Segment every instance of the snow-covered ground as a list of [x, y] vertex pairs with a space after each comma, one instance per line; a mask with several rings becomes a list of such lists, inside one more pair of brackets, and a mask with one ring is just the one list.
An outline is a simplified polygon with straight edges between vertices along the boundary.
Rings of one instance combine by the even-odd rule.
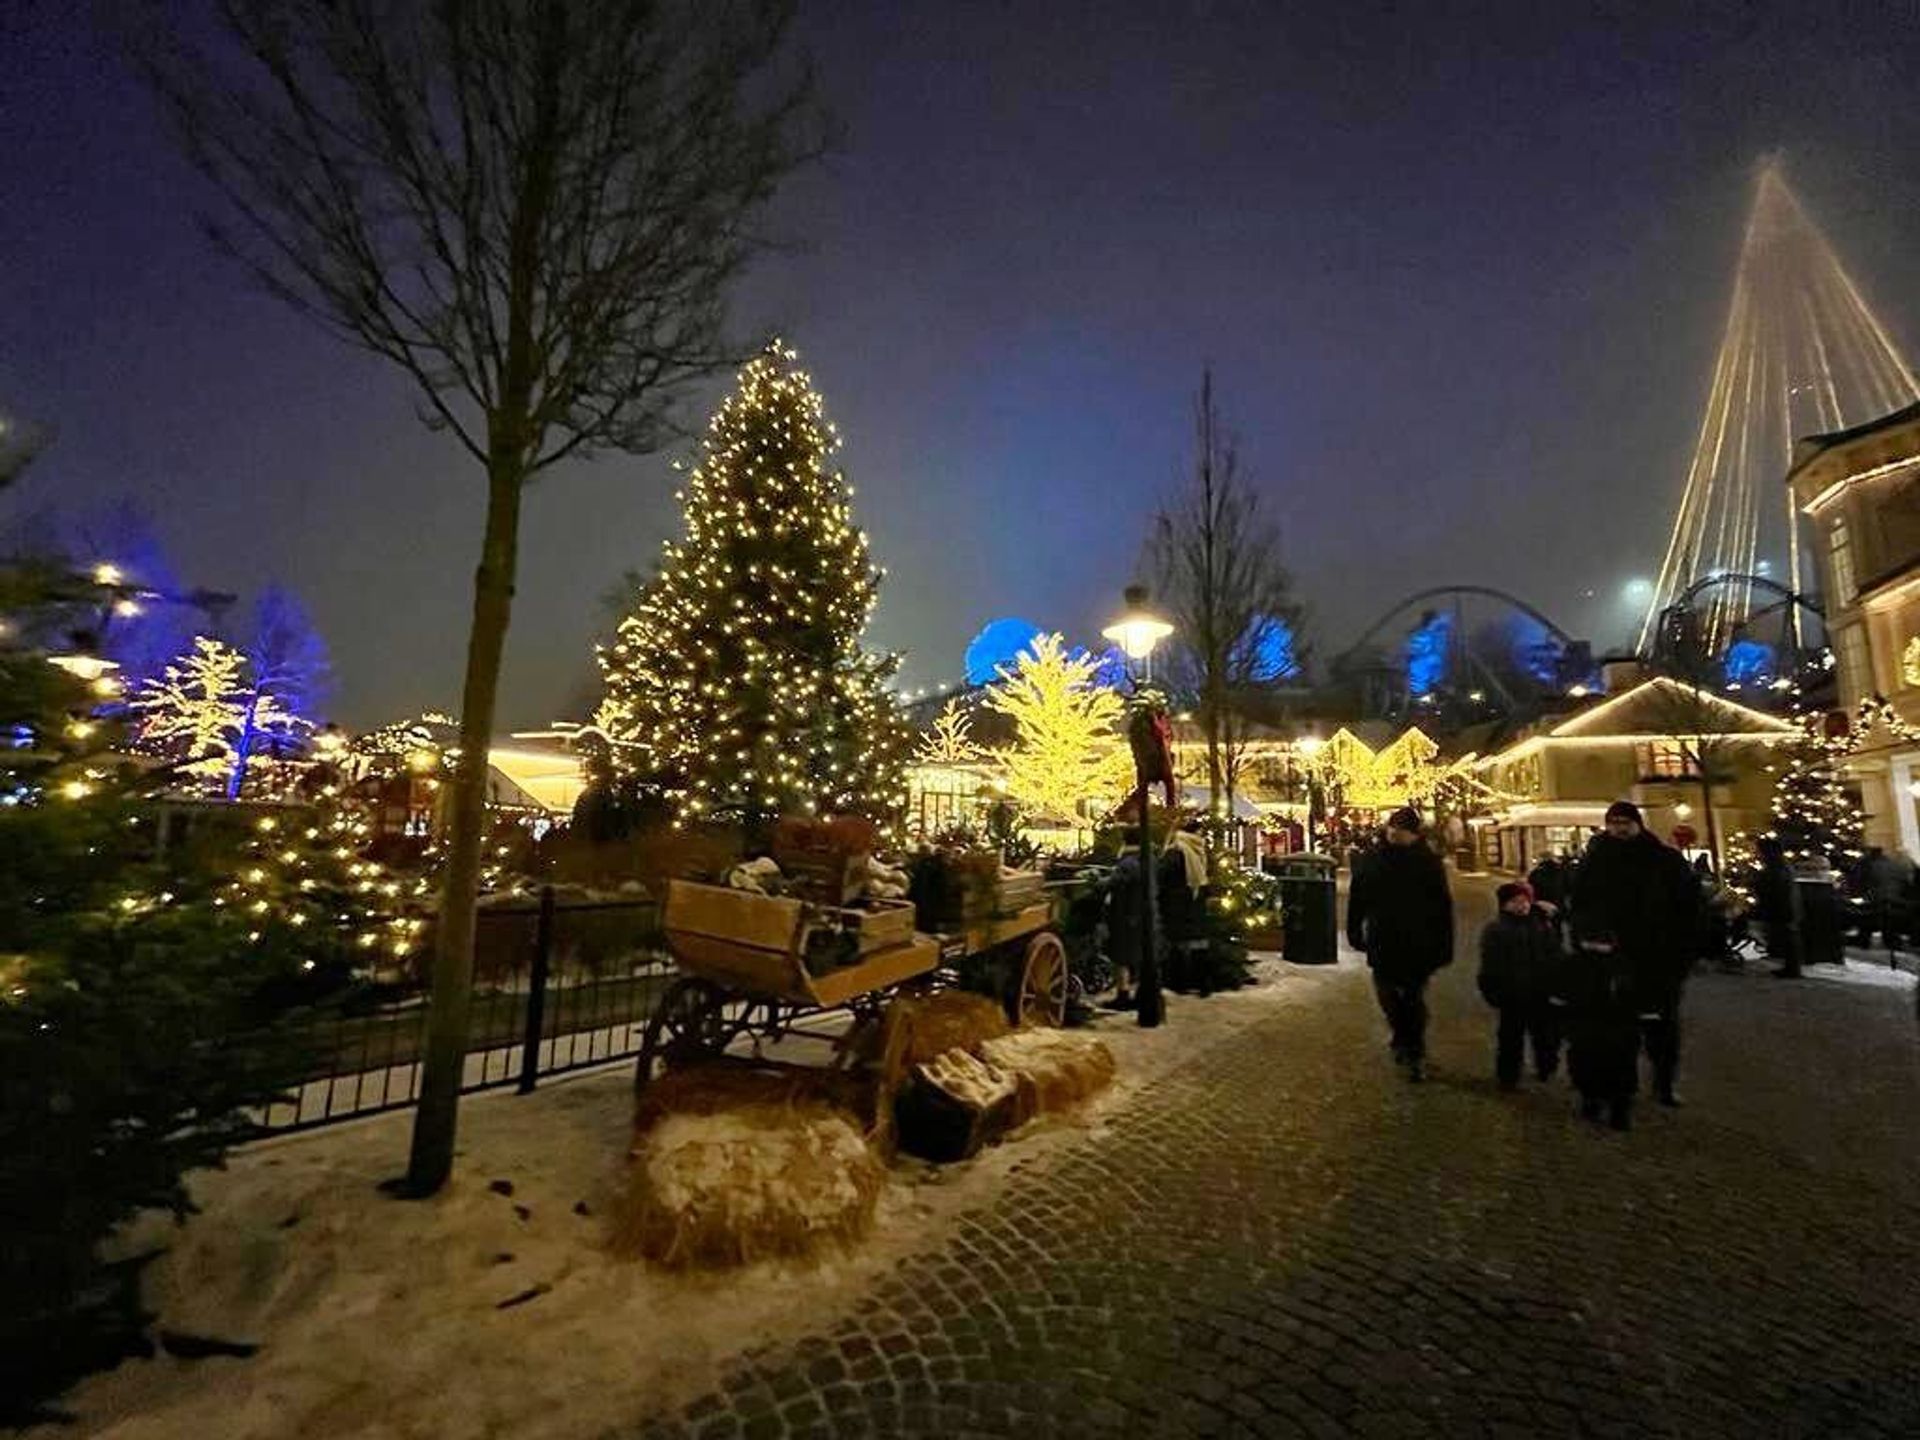
[[802, 1267], [767, 1264], [720, 1276], [674, 1276], [607, 1253], [607, 1229], [630, 1141], [630, 1076], [626, 1065], [547, 1085], [530, 1097], [496, 1093], [465, 1101], [455, 1178], [444, 1195], [424, 1204], [388, 1200], [375, 1187], [403, 1167], [410, 1115], [400, 1112], [257, 1144], [192, 1187], [204, 1210], [180, 1232], [158, 1219], [145, 1229], [173, 1247], [150, 1271], [149, 1295], [165, 1328], [260, 1345], [253, 1358], [132, 1362], [81, 1385], [65, 1402], [79, 1419], [64, 1435], [131, 1440], [247, 1440], [251, 1437], [400, 1440], [511, 1434], [518, 1440], [588, 1434], [629, 1423], [711, 1383], [730, 1356], [829, 1321], [904, 1254], [942, 1234], [958, 1213], [990, 1201], [1016, 1163], [1043, 1164], [1064, 1146], [1100, 1140], [1105, 1120], [1136, 1093], [1261, 1013], [1309, 995], [1329, 973], [1262, 960], [1256, 988], [1203, 1000], [1172, 996], [1165, 1027], [1141, 1031], [1129, 1016], [1105, 1016], [1096, 1027], [1119, 1063], [1116, 1086], [1073, 1117], [1042, 1120], [969, 1164], [941, 1169], [902, 1160], [882, 1196], [875, 1233], [855, 1253]]
[[1916, 963], [1912, 955], [1901, 955], [1899, 966], [1889, 964], [1886, 952], [1861, 950], [1849, 947], [1845, 953], [1845, 962], [1840, 965], [1814, 965], [1806, 967], [1803, 972], [1804, 978], [1839, 983], [1912, 991], [1916, 985], [1916, 976], [1911, 967]]

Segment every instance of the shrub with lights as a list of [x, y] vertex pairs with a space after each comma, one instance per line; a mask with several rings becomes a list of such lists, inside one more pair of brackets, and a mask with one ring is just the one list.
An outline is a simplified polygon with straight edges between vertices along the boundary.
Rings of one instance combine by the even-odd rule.
[[794, 351], [776, 342], [747, 364], [713, 418], [682, 495], [685, 537], [666, 545], [661, 564], [599, 656], [606, 694], [595, 720], [611, 741], [603, 783], [647, 790], [678, 822], [716, 820], [760, 826], [780, 814], [862, 813], [882, 819], [904, 808], [907, 731], [886, 685], [897, 659], [866, 652], [860, 644], [883, 573], [870, 559], [866, 537], [851, 521], [850, 488], [830, 460], [839, 442]]
[[7, 1197], [7, 1242], [0, 1265], [0, 1411], [58, 1389], [66, 1379], [141, 1343], [136, 1266], [102, 1264], [96, 1249], [112, 1228], [142, 1209], [189, 1210], [184, 1175], [212, 1164], [254, 1128], [248, 1114], [292, 1077], [295, 1049], [274, 1021], [283, 995], [304, 973], [301, 947], [270, 942], [284, 929], [219, 896], [227, 874], [194, 846], [156, 846], [150, 776], [112, 751], [124, 737], [116, 720], [98, 713], [107, 676], [62, 669], [41, 653], [15, 649], [4, 654], [11, 740], [1, 778], [8, 803], [0, 806], [0, 1193]]

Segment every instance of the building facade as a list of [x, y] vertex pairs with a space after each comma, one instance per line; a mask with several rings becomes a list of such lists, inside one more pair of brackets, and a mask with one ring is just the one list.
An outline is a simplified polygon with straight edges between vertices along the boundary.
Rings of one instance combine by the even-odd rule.
[[1493, 798], [1487, 812], [1471, 822], [1477, 857], [1487, 867], [1524, 871], [1546, 855], [1578, 853], [1613, 802], [1627, 798], [1640, 807], [1650, 831], [1689, 852], [1705, 851], [1715, 839], [1722, 850], [1733, 833], [1763, 829], [1770, 812], [1773, 754], [1798, 736], [1794, 724], [1664, 676], [1636, 682], [1572, 715], [1545, 721], [1497, 752], [1473, 762], [1474, 773]]
[[1863, 703], [1883, 696], [1892, 711], [1892, 722], [1870, 725], [1848, 762], [1849, 775], [1860, 787], [1868, 843], [1920, 859], [1920, 745], [1913, 737], [1920, 734], [1920, 404], [1849, 430], [1801, 440], [1788, 479], [1796, 506], [1807, 518], [1842, 708], [1857, 717]]

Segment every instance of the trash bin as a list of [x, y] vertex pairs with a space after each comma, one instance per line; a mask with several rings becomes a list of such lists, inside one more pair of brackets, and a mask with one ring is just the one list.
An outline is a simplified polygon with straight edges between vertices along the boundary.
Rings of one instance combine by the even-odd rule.
[[1846, 925], [1842, 900], [1832, 874], [1824, 870], [1795, 873], [1793, 891], [1797, 933], [1796, 964], [1840, 964], [1844, 959]]
[[1288, 962], [1303, 964], [1333, 964], [1338, 960], [1337, 940], [1335, 862], [1329, 857], [1312, 853], [1268, 858], [1262, 867], [1279, 880], [1282, 911], [1283, 955]]

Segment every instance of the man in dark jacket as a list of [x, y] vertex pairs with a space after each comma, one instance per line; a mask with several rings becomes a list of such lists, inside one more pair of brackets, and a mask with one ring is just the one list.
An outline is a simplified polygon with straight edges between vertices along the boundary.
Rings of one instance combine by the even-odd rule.
[[[1623, 800], [1608, 808], [1605, 829], [1590, 842], [1572, 901], [1580, 965], [1585, 967], [1587, 981], [1574, 1003], [1588, 1003], [1606, 1044], [1617, 1043], [1618, 1006], [1630, 1004], [1653, 1069], [1656, 1097], [1668, 1107], [1680, 1104], [1674, 1089], [1679, 1049], [1678, 1015], [1682, 986], [1695, 958], [1700, 890], [1683, 856], [1646, 830], [1638, 807]], [[1635, 1081], [1631, 1059], [1623, 1075], [1613, 1055], [1602, 1056], [1598, 1071], [1606, 1076], [1606, 1089], [1598, 1098], [1583, 1088], [1593, 1118], [1597, 1118], [1596, 1098], [1609, 1102], [1616, 1128], [1626, 1128]]]
[[1390, 1027], [1392, 1053], [1411, 1081], [1422, 1080], [1427, 1015], [1424, 994], [1429, 977], [1453, 959], [1454, 934], [1451, 897], [1443, 862], [1423, 840], [1421, 816], [1408, 806], [1389, 817], [1386, 843], [1356, 869], [1349, 898], [1346, 934], [1351, 945], [1366, 953], [1379, 1003]]
[[1478, 985], [1481, 995], [1498, 1013], [1495, 1068], [1497, 1081], [1503, 1090], [1518, 1087], [1526, 1042], [1531, 1036], [1536, 1076], [1543, 1081], [1550, 1079], [1559, 1064], [1560, 1028], [1556, 1012], [1561, 995], [1563, 954], [1558, 924], [1536, 909], [1529, 882], [1512, 882], [1498, 887], [1499, 914], [1481, 931]]

